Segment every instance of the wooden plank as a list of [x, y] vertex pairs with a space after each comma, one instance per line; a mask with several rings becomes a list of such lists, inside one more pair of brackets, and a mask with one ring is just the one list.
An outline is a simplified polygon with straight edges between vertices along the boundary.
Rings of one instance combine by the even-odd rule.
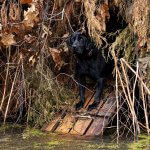
[[100, 110], [103, 106], [105, 102], [106, 101], [101, 100], [98, 106], [96, 106], [98, 107], [94, 109], [89, 112], [88, 113], [88, 114], [93, 115], [97, 115]]
[[85, 99], [89, 99], [87, 98], [91, 97], [94, 92], [90, 91], [87, 89], [85, 91]]
[[102, 135], [106, 126], [108, 125], [110, 118], [114, 113], [116, 109], [116, 99], [113, 91], [111, 93], [107, 95], [106, 102], [105, 100], [101, 100], [100, 103], [97, 108], [92, 110], [93, 111], [87, 112], [86, 110], [90, 103], [91, 105], [94, 100], [94, 94], [90, 92], [87, 92], [86, 95], [87, 100], [83, 109], [84, 110], [80, 110], [76, 115], [73, 115], [69, 113], [66, 114], [66, 111], [59, 115], [53, 120], [48, 124], [42, 127], [44, 128], [41, 128], [45, 131], [58, 132], [58, 133], [67, 134], [67, 133], [79, 135], [94, 136]]
[[93, 100], [94, 95], [94, 91], [93, 93], [90, 91], [86, 90], [85, 93], [85, 103], [83, 108], [82, 108], [77, 112], [82, 113], [84, 113], [88, 111], [86, 110], [89, 104], [93, 103], [94, 98]]
[[117, 98], [113, 97], [111, 98], [110, 98], [106, 101], [104, 105], [100, 110], [97, 115], [100, 116], [107, 116], [111, 117], [111, 116], [115, 111], [117, 106], [116, 105], [116, 99]]
[[59, 122], [61, 118], [61, 115], [58, 116], [48, 124], [44, 125], [42, 128], [43, 131], [52, 131], [53, 127], [58, 123], [56, 122]]
[[67, 114], [64, 118], [60, 123], [59, 125], [55, 131], [56, 132], [65, 134], [70, 132], [69, 131], [72, 129], [74, 123], [75, 123], [76, 120], [74, 116], [70, 114]]
[[50, 123], [43, 126], [41, 130], [46, 131], [54, 132], [58, 126], [61, 120], [65, 117], [66, 113], [66, 110], [62, 112], [62, 114], [57, 115]]
[[86, 99], [84, 106], [85, 109], [87, 109], [88, 105], [92, 103], [93, 103], [94, 99], [95, 92], [94, 94], [94, 92], [92, 93], [91, 91], [87, 91], [87, 93], [88, 97], [87, 95], [85, 99]]
[[113, 111], [109, 112], [109, 111], [106, 110], [106, 111], [103, 112], [103, 111], [98, 112], [97, 116], [102, 117], [111, 117], [111, 115], [115, 112]]
[[43, 131], [47, 131], [46, 130], [49, 124], [47, 123], [46, 123], [42, 126], [41, 130]]
[[104, 103], [102, 107], [101, 106], [97, 114], [100, 117], [96, 117], [90, 127], [87, 131], [86, 135], [89, 136], [95, 136], [102, 135], [104, 131], [106, 126], [107, 126], [109, 122], [109, 118], [112, 116], [115, 111], [116, 107], [116, 99], [113, 93], [112, 92], [109, 96], [110, 98]]
[[88, 119], [84, 118], [86, 119], [79, 119], [75, 124], [70, 133], [71, 134], [84, 135], [87, 130], [91, 124], [93, 120], [92, 118], [86, 118]]
[[99, 136], [103, 134], [105, 128], [104, 128], [108, 122], [108, 118], [103, 118], [99, 117], [95, 119], [94, 120], [90, 127], [87, 131], [85, 135], [88, 136]]

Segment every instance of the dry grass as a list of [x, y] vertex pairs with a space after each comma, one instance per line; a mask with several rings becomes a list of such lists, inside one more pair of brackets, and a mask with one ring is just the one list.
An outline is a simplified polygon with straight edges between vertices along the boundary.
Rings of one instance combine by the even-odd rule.
[[[128, 27], [122, 31], [116, 39], [116, 40], [112, 45], [111, 47], [110, 47], [113, 58], [115, 62], [115, 66], [116, 86], [116, 90], [117, 110], [117, 135], [119, 136], [123, 135], [124, 131], [123, 129], [123, 133], [120, 133], [121, 130], [122, 132], [122, 128], [125, 128], [135, 136], [133, 137], [137, 137], [137, 135], [141, 132], [140, 130], [141, 126], [145, 126], [145, 128], [149, 136], [149, 116], [147, 108], [148, 108], [146, 97], [150, 95], [150, 91], [145, 81], [144, 76], [140, 73], [141, 71], [139, 67], [139, 62], [134, 63], [135, 57], [135, 47], [136, 47], [133, 35], [130, 31]], [[135, 92], [136, 94], [135, 88], [138, 84], [140, 91], [140, 98], [142, 101], [142, 106], [144, 113], [145, 122], [141, 123], [138, 119], [139, 119], [137, 115], [138, 115], [136, 111], [136, 103], [140, 100], [136, 98]], [[127, 121], [128, 122], [121, 122], [121, 117], [120, 117], [118, 112], [123, 108], [119, 105], [120, 103], [118, 97], [122, 97], [123, 100], [129, 108], [125, 114], [124, 115]], [[124, 54], [124, 58], [119, 59], [119, 55], [122, 53]], [[131, 122], [128, 120], [132, 120], [132, 124], [128, 123]], [[134, 67], [135, 68], [137, 69], [135, 71]], [[131, 75], [132, 73], [132, 77], [131, 79]], [[130, 73], [130, 78], [129, 76]]]
[[[106, 23], [111, 15], [108, 8], [117, 6], [120, 10], [119, 12], [128, 23], [127, 28], [120, 32], [115, 41], [109, 46], [115, 63], [116, 91], [117, 109], [116, 113], [117, 117], [117, 138], [123, 135], [126, 129], [131, 133], [136, 137], [142, 127], [146, 130], [149, 135], [149, 117], [148, 110], [149, 106], [146, 100], [150, 95], [150, 81], [149, 72], [146, 70], [150, 68], [149, 61], [149, 56], [143, 56], [148, 53], [148, 48], [142, 48], [147, 44], [148, 46], [148, 30], [149, 32], [148, 17], [149, 5], [148, 0], [135, 0], [129, 7], [125, 0], [116, 0], [110, 4], [106, 1], [98, 5], [95, 0], [79, 0], [78, 2], [71, 0], [66, 1], [54, 0], [52, 1], [43, 1], [43, 3], [36, 3], [34, 11], [34, 9], [26, 15], [26, 18], [30, 18], [31, 20], [25, 21], [18, 12], [21, 11], [19, 5], [14, 4], [9, 6], [3, 5], [1, 9], [0, 32], [4, 33], [5, 37], [1, 34], [0, 41], [1, 50], [0, 53], [0, 60], [1, 64], [0, 73], [1, 88], [0, 113], [5, 123], [9, 117], [17, 122], [23, 119], [37, 127], [42, 126], [44, 122], [48, 122], [53, 116], [57, 112], [73, 103], [76, 94], [71, 86], [76, 87], [76, 83], [71, 75], [73, 67], [73, 57], [64, 45], [66, 36], [69, 32], [73, 32], [77, 30], [85, 31], [85, 24], [87, 24], [88, 33], [99, 48], [104, 40], [107, 44], [106, 37], [102, 37], [102, 35], [106, 30]], [[71, 64], [67, 68], [67, 73], [63, 82], [59, 82], [57, 77], [60, 75], [54, 76], [53, 70], [58, 69], [53, 66], [57, 66], [52, 58], [54, 58], [48, 50], [54, 47], [57, 51], [59, 61]], [[140, 97], [142, 101], [142, 106], [144, 113], [144, 122], [139, 122], [135, 106], [136, 100], [135, 89], [137, 85], [140, 90]], [[61, 52], [70, 60], [64, 60], [62, 61]], [[127, 120], [124, 122], [120, 121], [123, 116]], [[124, 104], [129, 107], [125, 110], [122, 106]], [[10, 12], [8, 17], [7, 15], [7, 11], [10, 6]], [[17, 7], [15, 16], [12, 10]], [[147, 59], [136, 57], [138, 56], [146, 57]], [[69, 88], [67, 82], [72, 83]], [[134, 38], [138, 34], [138, 40]], [[129, 73], [132, 77], [132, 83], [129, 75]], [[58, 71], [58, 73], [63, 65], [62, 65]], [[31, 14], [38, 14], [36, 16]]]
[[[0, 107], [1, 119], [3, 118], [5, 124], [8, 118], [16, 122], [23, 120], [37, 127], [42, 126], [44, 122], [48, 122], [56, 112], [60, 111], [64, 107], [70, 106], [73, 102], [75, 98], [75, 92], [72, 92], [72, 87], [71, 86], [75, 87], [77, 85], [70, 84], [70, 88], [67, 84], [68, 82], [73, 83], [72, 78], [66, 77], [65, 81], [61, 81], [56, 77], [54, 77], [52, 70], [57, 72], [56, 64], [54, 65], [51, 54], [49, 51], [50, 48], [58, 45], [62, 42], [65, 43], [63, 38], [59, 40], [55, 39], [49, 40], [53, 36], [58, 36], [54, 33], [60, 33], [59, 36], [64, 35], [64, 30], [60, 30], [66, 25], [67, 20], [63, 22], [64, 18], [66, 19], [64, 12], [60, 3], [57, 0], [55, 3], [50, 2], [52, 8], [48, 8], [49, 4], [47, 1], [45, 7], [39, 3], [35, 3], [35, 8], [42, 7], [48, 11], [48, 12], [43, 11], [45, 18], [40, 18], [42, 22], [38, 25], [34, 25], [35, 21], [33, 21], [34, 17], [31, 12], [33, 11], [37, 11], [36, 14], [40, 13], [38, 10], [34, 9], [29, 12], [26, 22], [26, 27], [31, 24], [33, 27], [32, 31], [30, 26], [27, 31], [22, 29], [22, 23], [20, 19], [15, 25], [7, 16], [7, 14], [5, 11], [9, 7], [3, 4], [1, 12], [2, 16], [3, 16], [1, 24], [3, 25], [2, 32], [11, 32], [13, 35], [15, 31], [17, 33], [15, 40], [9, 37], [2, 41], [1, 54], [1, 62], [3, 65], [1, 69], [1, 94]], [[59, 27], [59, 31], [53, 28], [53, 32], [50, 30], [52, 21], [54, 23]], [[6, 21], [14, 27], [13, 30], [6, 30], [8, 26], [6, 28]], [[72, 9], [73, 5], [69, 2], [66, 8], [64, 4], [65, 9], [69, 8]], [[15, 26], [20, 27], [14, 31]], [[70, 19], [69, 15], [70, 15], [68, 10], [68, 19]], [[14, 5], [20, 6], [16, 2]], [[57, 16], [58, 11], [60, 11], [59, 15]], [[63, 25], [60, 28], [59, 24]], [[24, 30], [21, 32], [17, 30]], [[18, 42], [17, 39], [22, 40]], [[15, 14], [19, 16], [21, 14]], [[62, 82], [66, 82], [64, 85]], [[4, 45], [7, 43], [7, 46]]]

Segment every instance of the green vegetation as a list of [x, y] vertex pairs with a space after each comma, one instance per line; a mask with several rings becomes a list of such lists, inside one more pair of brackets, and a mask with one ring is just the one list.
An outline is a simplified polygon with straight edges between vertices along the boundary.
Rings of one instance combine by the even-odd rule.
[[145, 150], [146, 150], [150, 149], [150, 137], [146, 135], [142, 134], [140, 135], [139, 136], [139, 140], [135, 142], [130, 143], [129, 145], [129, 149], [136, 150], [142, 150], [140, 149]]
[[[124, 150], [128, 149], [133, 150], [146, 150], [150, 149], [150, 137], [146, 135], [142, 134], [139, 136], [139, 140], [135, 142], [127, 140], [127, 139], [120, 140], [118, 144], [110, 138], [98, 139], [92, 140], [88, 140], [78, 139], [78, 141], [75, 137], [61, 136], [63, 135], [44, 133], [39, 130], [28, 128], [24, 128], [19, 125], [12, 126], [11, 124], [7, 124], [4, 128], [4, 126], [0, 126], [0, 149], [16, 149], [20, 150], [21, 149], [25, 150], [32, 149], [46, 149], [46, 150], [50, 149], [61, 150], [59, 149], [66, 150], [68, 149], [77, 150]], [[17, 132], [16, 128], [17, 129], [19, 130]]]

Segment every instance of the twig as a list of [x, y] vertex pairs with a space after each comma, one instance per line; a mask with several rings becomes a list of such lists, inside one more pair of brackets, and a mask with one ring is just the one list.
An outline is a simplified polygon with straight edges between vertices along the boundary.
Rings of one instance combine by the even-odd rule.
[[71, 29], [73, 33], [74, 31], [72, 27], [68, 17], [66, 13], [65, 14], [65, 15], [69, 24], [69, 25]]
[[149, 135], [149, 124], [148, 117], [147, 110], [145, 102], [144, 93], [143, 85], [141, 83], [141, 92], [143, 104], [144, 109], [144, 113], [146, 122], [146, 126], [148, 135]]
[[14, 87], [17, 76], [18, 72], [18, 67], [19, 69], [20, 62], [22, 58], [22, 56], [21, 54], [18, 62], [18, 65], [16, 69], [16, 71], [13, 82], [12, 81], [12, 86], [10, 92], [9, 99], [8, 100], [6, 109], [4, 117], [4, 125], [7, 117], [7, 115], [9, 106], [12, 94]]
[[[150, 96], [150, 91], [146, 85], [138, 74], [137, 75], [138, 79], [139, 79], [144, 87]], [[124, 62], [129, 69], [135, 74], [136, 74], [136, 73], [128, 63], [122, 58], [121, 57], [120, 61]]]
[[117, 69], [118, 69], [116, 65], [116, 94], [117, 108], [117, 143], [119, 139], [119, 102], [118, 95], [119, 97], [118, 92], [118, 78]]
[[135, 89], [137, 81], [137, 77], [139, 68], [139, 62], [137, 60], [136, 67], [136, 75], [133, 87], [133, 99], [132, 97], [133, 101], [133, 105], [134, 104], [135, 98]]
[[131, 97], [129, 87], [129, 82], [127, 78], [127, 74], [126, 74], [124, 66], [122, 62], [121, 61], [121, 65], [123, 72], [123, 73], [126, 83], [127, 91], [129, 99], [129, 101], [131, 105], [132, 111], [132, 115], [133, 119], [132, 122], [133, 120], [133, 125], [135, 136], [136, 137], [137, 137], [136, 132], [136, 128], [139, 134], [140, 133], [140, 129], [138, 123], [137, 118], [134, 107], [134, 103], [132, 102], [134, 102]]
[[8, 57], [7, 61], [8, 65], [7, 63], [6, 76], [4, 86], [4, 90], [2, 100], [1, 99], [0, 111], [2, 111], [2, 109], [5, 97], [6, 93], [7, 84], [8, 78], [9, 68], [10, 64], [9, 66], [10, 54], [10, 46], [8, 50], [9, 52], [8, 53]]
[[113, 52], [112, 50], [112, 55], [114, 59], [116, 72], [116, 85], [115, 83], [116, 89], [116, 93], [117, 107], [117, 143], [119, 139], [119, 107], [118, 94], [118, 71], [117, 60], [115, 54], [114, 50]]
[[72, 77], [73, 76], [65, 73], [59, 73], [56, 77], [49, 79], [45, 76], [47, 75], [45, 75], [41, 72], [40, 72], [45, 78], [45, 79], [49, 80], [53, 80], [58, 78], [60, 75], [64, 75], [71, 78], [77, 85], [81, 85], [82, 86], [91, 92], [94, 93], [94, 92], [85, 86], [81, 84]]

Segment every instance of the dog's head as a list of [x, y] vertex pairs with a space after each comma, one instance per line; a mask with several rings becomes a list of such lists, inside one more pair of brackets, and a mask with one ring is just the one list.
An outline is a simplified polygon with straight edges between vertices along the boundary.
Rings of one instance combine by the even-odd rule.
[[88, 46], [88, 41], [89, 41], [87, 37], [83, 34], [79, 32], [76, 32], [72, 34], [68, 39], [67, 43], [72, 49], [74, 54], [81, 55], [86, 52], [86, 50]]

